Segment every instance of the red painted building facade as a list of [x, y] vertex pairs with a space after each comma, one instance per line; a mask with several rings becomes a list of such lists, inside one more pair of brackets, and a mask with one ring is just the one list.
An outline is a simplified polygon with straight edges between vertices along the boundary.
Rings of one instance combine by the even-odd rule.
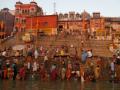
[[111, 18], [105, 19], [108, 17], [102, 17], [99, 12], [96, 12], [91, 15], [87, 12], [85, 11], [81, 13], [77, 13], [73, 12], [65, 13], [66, 14], [61, 13], [56, 16], [57, 15], [43, 15], [43, 11], [41, 7], [38, 6], [36, 2], [31, 2], [28, 4], [24, 4], [20, 2], [16, 2], [15, 9], [15, 19], [14, 28], [21, 32], [25, 32], [25, 31], [29, 32], [30, 31], [31, 33], [31, 30], [35, 31], [43, 31], [48, 34], [55, 34], [57, 33], [57, 29], [75, 31], [73, 30], [85, 31], [89, 30], [91, 32], [96, 32], [98, 35], [102, 33], [105, 34], [106, 34], [106, 24], [108, 25], [112, 24], [111, 26], [116, 29], [119, 30], [120, 24], [119, 26], [120, 20]]
[[49, 35], [57, 34], [57, 24], [58, 16], [56, 15], [44, 15], [46, 16], [42, 16], [30, 17], [26, 18], [26, 31], [28, 32], [32, 31], [33, 32], [43, 32]]
[[38, 6], [36, 2], [30, 2], [30, 4], [24, 4], [21, 2], [16, 2], [15, 7], [15, 23], [14, 28], [18, 30], [16, 31], [23, 32], [24, 32], [26, 27], [26, 18], [29, 17], [38, 16], [42, 16], [43, 15], [43, 11], [41, 7]]

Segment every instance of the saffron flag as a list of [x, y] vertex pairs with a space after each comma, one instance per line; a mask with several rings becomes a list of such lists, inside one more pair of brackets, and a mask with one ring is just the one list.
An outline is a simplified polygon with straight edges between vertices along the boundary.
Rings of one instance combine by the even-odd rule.
[[1, 24], [1, 28], [2, 30], [4, 26], [4, 22], [2, 20]]

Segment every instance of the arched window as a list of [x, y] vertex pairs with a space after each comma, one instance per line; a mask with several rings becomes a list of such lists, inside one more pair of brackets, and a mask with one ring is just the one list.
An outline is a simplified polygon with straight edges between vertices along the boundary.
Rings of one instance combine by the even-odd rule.
[[25, 24], [26, 22], [26, 20], [24, 19], [22, 19], [22, 24]]
[[68, 14], [66, 14], [68, 13], [64, 14], [64, 18], [68, 18]]
[[16, 9], [15, 13], [18, 14], [19, 13], [19, 9]]
[[59, 19], [63, 19], [64, 17], [64, 16], [61, 12], [59, 15]]
[[25, 32], [25, 28], [21, 28], [21, 32]]
[[29, 13], [27, 12], [29, 11], [25, 10], [25, 14]]

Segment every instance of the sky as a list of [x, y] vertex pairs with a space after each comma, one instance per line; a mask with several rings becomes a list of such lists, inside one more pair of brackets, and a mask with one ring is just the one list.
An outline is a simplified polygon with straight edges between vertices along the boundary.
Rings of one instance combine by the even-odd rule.
[[[54, 1], [56, 4], [56, 12], [61, 13], [59, 12], [63, 13], [67, 13], [71, 11], [74, 11], [80, 13], [84, 11], [84, 10], [91, 14], [91, 16], [93, 12], [100, 12], [102, 16], [115, 17], [120, 17], [120, 0], [34, 0], [35, 1], [37, 2], [38, 6], [42, 7], [43, 11], [47, 14], [53, 14], [54, 12]], [[19, 0], [5, 0], [0, 0], [0, 9], [4, 8], [8, 8], [12, 10], [16, 9], [15, 8], [15, 5], [16, 1], [20, 1]], [[33, 1], [31, 0], [20, 0], [22, 2], [25, 3], [30, 3], [28, 2]]]

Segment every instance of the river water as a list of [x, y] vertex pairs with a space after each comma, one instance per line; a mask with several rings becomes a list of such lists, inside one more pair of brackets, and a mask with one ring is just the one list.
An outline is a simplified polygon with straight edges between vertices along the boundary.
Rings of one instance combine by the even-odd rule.
[[0, 81], [0, 90], [120, 90], [120, 83], [111, 83], [107, 81], [104, 81], [92, 83], [90, 82], [80, 83], [80, 81], [72, 80], [74, 81], [59, 81], [61, 80], [55, 81], [45, 81], [45, 82], [43, 81], [35, 80], [19, 81], [7, 80], [3, 80], [5, 81]]

